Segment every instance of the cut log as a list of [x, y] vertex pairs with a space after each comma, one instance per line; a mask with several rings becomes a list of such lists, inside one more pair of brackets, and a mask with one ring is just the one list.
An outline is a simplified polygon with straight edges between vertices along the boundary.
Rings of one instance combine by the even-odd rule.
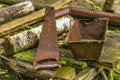
[[[30, 30], [25, 31], [21, 33], [19, 33], [17, 34], [6, 38], [4, 44], [3, 45], [5, 49], [5, 50], [7, 53], [8, 54], [13, 54], [22, 50], [23, 50], [34, 47], [35, 46], [36, 46], [39, 40], [40, 33], [42, 28], [42, 25], [39, 25], [39, 26]], [[61, 18], [56, 20], [56, 23], [58, 34], [67, 30], [69, 30], [70, 26], [70, 20], [74, 18], [71, 17], [63, 17]]]
[[34, 7], [31, 1], [27, 1], [23, 2], [13, 5], [0, 9], [0, 24], [2, 24], [6, 22], [10, 21], [14, 19], [25, 15], [33, 11], [34, 11]]
[[[60, 0], [30, 0], [33, 4], [36, 10], [42, 9], [43, 8], [56, 2]], [[71, 2], [67, 5], [74, 6], [87, 9], [92, 9], [90, 5], [90, 1], [88, 0], [75, 0], [73, 1], [71, 0]], [[22, 1], [26, 1], [24, 0], [0, 0], [1, 3], [9, 4], [13, 4], [18, 3]], [[63, 0], [62, 2], [64, 2]], [[61, 5], [61, 7], [62, 7], [62, 6]], [[69, 1], [69, 0], [68, 0], [68, 1]]]
[[[25, 25], [29, 25], [39, 21], [43, 20], [45, 11], [45, 7], [44, 9], [42, 9], [33, 13], [23, 17], [13, 20], [7, 23], [0, 26], [0, 37], [4, 36], [5, 35], [11, 33], [9, 32], [13, 32], [21, 28], [27, 26]], [[75, 1], [77, 0], [65, 0], [63, 3], [63, 0], [61, 0], [57, 2], [50, 6], [54, 6], [54, 9], [57, 10], [62, 9], [67, 7], [70, 2]]]
[[22, 1], [26, 1], [24, 0], [0, 0], [0, 3], [9, 4], [13, 4], [18, 3]]
[[[59, 0], [49, 0], [51, 1], [47, 0], [31, 0], [29, 1], [33, 1], [32, 2], [35, 7], [36, 10], [37, 8], [37, 10], [42, 8], [46, 6], [56, 2], [57, 1]], [[25, 0], [0, 0], [1, 3], [10, 4], [10, 5], [13, 4], [18, 3], [22, 1], [27, 1]]]

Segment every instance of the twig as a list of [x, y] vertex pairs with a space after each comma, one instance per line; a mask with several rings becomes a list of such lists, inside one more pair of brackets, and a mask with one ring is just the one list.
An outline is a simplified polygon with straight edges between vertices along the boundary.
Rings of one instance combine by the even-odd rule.
[[0, 58], [4, 59], [4, 60], [8, 61], [11, 60], [6, 57], [2, 55], [0, 55]]
[[115, 68], [113, 68], [113, 71], [119, 74], [120, 76], [120, 70], [119, 70]]
[[1, 71], [0, 74], [0, 76], [7, 74], [7, 71]]
[[104, 79], [105, 80], [109, 80], [107, 76], [106, 75], [104, 70], [100, 70], [102, 71], [100, 72], [102, 75]]

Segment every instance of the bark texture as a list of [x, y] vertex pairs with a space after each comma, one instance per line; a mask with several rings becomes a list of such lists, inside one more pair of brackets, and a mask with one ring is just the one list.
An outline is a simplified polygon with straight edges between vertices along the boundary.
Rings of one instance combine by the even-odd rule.
[[[43, 8], [54, 3], [58, 1], [59, 1], [61, 0], [29, 0], [32, 1], [33, 4], [36, 10], [38, 10]], [[73, 1], [71, 0], [71, 1], [68, 5], [74, 6], [87, 9], [92, 9], [90, 5], [90, 0], [77, 0]], [[1, 3], [9, 4], [13, 4], [18, 3], [22, 1], [26, 1], [24, 0], [0, 0]], [[63, 0], [61, 1], [63, 2], [65, 1]], [[70, 0], [68, 0], [68, 1], [69, 1]]]
[[[29, 1], [33, 1], [32, 2], [35, 7], [36, 10], [37, 8], [37, 10], [42, 8], [55, 2], [59, 0], [31, 0]], [[13, 4], [18, 3], [22, 1], [27, 1], [25, 0], [0, 0], [1, 3], [10, 4], [10, 5]]]
[[9, 6], [4, 8], [0, 9], [0, 24], [2, 24], [6, 22], [10, 21], [14, 19], [25, 15], [33, 11], [34, 11], [34, 7], [31, 1], [26, 1], [24, 2], [23, 2]]
[[[29, 25], [41, 20], [43, 20], [45, 11], [45, 8], [44, 8], [40, 10], [26, 16], [13, 20], [7, 23], [0, 26], [1, 30], [0, 28], [0, 37], [1, 37], [15, 31], [21, 28], [27, 26], [25, 25]], [[57, 2], [50, 6], [54, 6], [55, 10], [63, 9], [64, 8], [68, 7], [68, 3], [76, 1], [74, 0], [65, 0], [64, 2], [61, 0]]]
[[24, 0], [0, 0], [1, 3], [9, 4], [13, 4], [18, 3], [22, 1], [26, 1]]
[[[39, 26], [30, 30], [25, 31], [9, 37], [6, 37], [4, 44], [3, 44], [5, 49], [7, 53], [8, 54], [12, 54], [20, 51], [23, 50], [36, 46], [39, 40], [39, 37], [42, 29], [42, 25], [39, 25]], [[58, 34], [66, 30], [69, 30], [70, 26], [70, 20], [72, 20], [72, 18], [70, 17], [63, 17], [61, 18], [56, 20], [56, 23]]]

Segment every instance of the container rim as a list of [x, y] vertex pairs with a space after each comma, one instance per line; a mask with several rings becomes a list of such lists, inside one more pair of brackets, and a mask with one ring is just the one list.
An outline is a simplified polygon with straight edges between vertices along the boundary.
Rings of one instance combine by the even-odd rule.
[[79, 41], [67, 41], [67, 43], [76, 43], [85, 42], [89, 43], [94, 42], [101, 43], [106, 41], [104, 40], [83, 40]]

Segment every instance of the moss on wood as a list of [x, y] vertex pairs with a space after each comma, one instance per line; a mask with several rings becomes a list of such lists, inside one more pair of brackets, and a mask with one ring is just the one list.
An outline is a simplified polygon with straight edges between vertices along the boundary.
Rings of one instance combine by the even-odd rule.
[[55, 71], [57, 75], [57, 77], [67, 80], [73, 80], [76, 75], [76, 73], [75, 68], [68, 66], [64, 66], [61, 68], [55, 69]]

